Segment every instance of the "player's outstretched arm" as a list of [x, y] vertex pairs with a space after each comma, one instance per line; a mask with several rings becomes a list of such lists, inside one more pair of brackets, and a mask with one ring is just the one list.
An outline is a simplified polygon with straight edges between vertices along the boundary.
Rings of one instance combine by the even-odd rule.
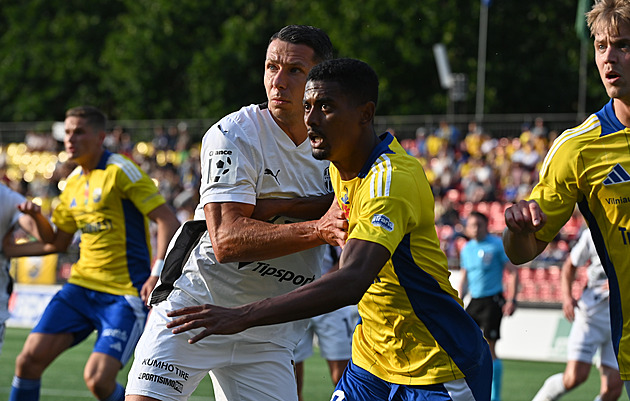
[[257, 220], [252, 218], [254, 206], [249, 204], [239, 203], [209, 203], [204, 206], [206, 221], [215, 256], [220, 263], [270, 259], [305, 250], [327, 243], [335, 245], [342, 245], [346, 238], [347, 220], [334, 200], [325, 215], [321, 219], [289, 224], [273, 224]]
[[176, 216], [170, 208], [165, 204], [161, 204], [146, 215], [157, 224], [157, 234], [156, 253], [155, 257], [157, 266], [159, 264], [159, 269], [154, 266], [154, 270], [158, 269], [159, 271], [152, 272], [152, 274], [143, 285], [140, 295], [142, 300], [145, 302], [147, 301], [151, 292], [157, 283], [159, 276], [170, 240], [177, 230], [180, 224]]
[[382, 245], [352, 238], [346, 245], [340, 259], [340, 269], [289, 293], [235, 308], [226, 308], [208, 304], [184, 308], [169, 312], [167, 316], [176, 318], [166, 325], [176, 334], [203, 327], [203, 331], [190, 339], [189, 343], [194, 343], [212, 334], [234, 334], [251, 327], [275, 324], [298, 320], [326, 313], [344, 306], [358, 303], [390, 256], [389, 251]]
[[16, 244], [12, 235], [12, 233], [8, 233], [3, 239], [3, 247], [2, 251], [5, 256], [9, 257], [38, 256], [62, 252], [66, 251], [72, 240], [73, 234], [65, 232], [61, 230], [57, 230], [54, 235], [53, 241], [49, 243], [45, 243], [37, 241], [21, 244]]
[[572, 286], [577, 268], [571, 261], [571, 256], [569, 255], [563, 264], [561, 274], [561, 283], [562, 303], [564, 316], [569, 322], [573, 322], [575, 315], [574, 309], [577, 305], [577, 301], [572, 294]]
[[542, 252], [547, 245], [547, 243], [536, 238], [535, 233], [545, 225], [547, 218], [536, 201], [526, 201], [522, 200], [505, 210], [505, 216], [506, 228], [503, 234], [503, 242], [506, 253], [511, 262], [517, 265], [529, 262]]

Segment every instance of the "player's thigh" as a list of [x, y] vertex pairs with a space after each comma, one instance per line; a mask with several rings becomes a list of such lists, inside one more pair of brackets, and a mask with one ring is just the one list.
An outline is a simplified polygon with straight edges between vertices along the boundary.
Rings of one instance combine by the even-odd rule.
[[166, 316], [167, 311], [177, 309], [181, 304], [174, 305], [168, 301], [164, 301], [153, 307], [141, 337], [136, 346], [134, 360], [129, 372], [126, 390], [128, 396], [135, 395], [155, 398], [165, 400], [187, 400], [214, 364], [226, 363], [220, 359], [222, 353], [230, 352], [221, 345], [214, 347], [202, 345], [208, 341], [202, 341], [195, 344], [189, 344], [187, 340], [193, 336], [190, 332], [174, 334], [166, 327], [166, 323], [172, 319]]
[[50, 365], [54, 360], [58, 356], [64, 351], [72, 346], [74, 339], [73, 335], [69, 333], [52, 334], [36, 333], [31, 332], [28, 336], [24, 344], [21, 352], [16, 359], [16, 374], [23, 378], [39, 378], [46, 367]]
[[108, 355], [118, 360], [123, 367], [133, 354], [136, 345], [143, 331], [146, 322], [147, 310], [140, 297], [134, 296], [123, 296], [99, 293], [98, 295], [102, 297], [102, 302], [96, 302], [95, 310], [99, 311], [97, 317], [94, 323], [99, 332], [93, 351], [96, 353], [100, 353]]
[[278, 345], [266, 342], [258, 342], [240, 341], [234, 343], [232, 362], [228, 366], [212, 369], [210, 373], [217, 401], [230, 401], [234, 400], [247, 401], [297, 401], [297, 390], [293, 364], [293, 354], [291, 350]]
[[109, 383], [115, 382], [118, 373], [123, 366], [120, 361], [116, 358], [106, 354], [98, 352], [93, 352], [88, 359], [84, 369], [84, 377], [86, 382]]

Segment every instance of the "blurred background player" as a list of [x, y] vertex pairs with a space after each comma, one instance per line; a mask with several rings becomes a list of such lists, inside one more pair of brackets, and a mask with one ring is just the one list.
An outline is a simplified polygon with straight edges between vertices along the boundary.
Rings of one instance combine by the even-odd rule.
[[[561, 278], [564, 315], [572, 325], [568, 341], [568, 360], [564, 373], [558, 373], [548, 378], [532, 401], [556, 401], [568, 392], [586, 381], [589, 375], [596, 352], [600, 351], [599, 366], [601, 382], [600, 393], [595, 397], [595, 401], [616, 401], [620, 396], [623, 388], [612, 344], [610, 322], [608, 281], [592, 239], [590, 229], [585, 229], [563, 265]], [[573, 296], [572, 287], [577, 267], [586, 265], [590, 261], [587, 270], [588, 281], [578, 301]]]
[[[510, 262], [505, 252], [500, 238], [488, 233], [488, 216], [475, 211], [468, 216], [465, 229], [467, 235], [470, 239], [462, 249], [460, 258], [461, 268], [460, 297], [465, 295], [467, 287], [472, 298], [465, 309], [483, 330], [484, 336], [489, 344], [493, 362], [492, 401], [499, 401], [501, 397], [501, 386], [503, 366], [495, 351], [497, 342], [500, 337], [500, 329], [502, 316], [510, 316], [515, 312], [518, 287], [518, 276], [516, 267]], [[508, 296], [506, 302], [503, 285], [504, 270], [508, 272], [508, 287], [505, 292]]]
[[[47, 219], [41, 213], [41, 208], [36, 204], [28, 200], [21, 194], [12, 190], [2, 183], [0, 183], [0, 223], [0, 238], [5, 239], [10, 243], [12, 238], [13, 230], [20, 228], [40, 241], [51, 241], [54, 234], [53, 229]], [[12, 278], [9, 274], [9, 260], [2, 252], [2, 244], [0, 244], [0, 353], [2, 348], [6, 326], [6, 321], [9, 317], [8, 304], [13, 286]]]
[[168, 242], [179, 223], [152, 180], [134, 163], [125, 157], [105, 150], [103, 143], [106, 133], [106, 117], [99, 109], [89, 106], [80, 106], [67, 111], [64, 123], [65, 129], [64, 145], [70, 159], [79, 165], [69, 176], [58, 206], [54, 209], [52, 218], [57, 230], [49, 243], [36, 242], [4, 248], [9, 256], [40, 255], [62, 252], [68, 248], [76, 231], [81, 230], [80, 258], [73, 266], [69, 280], [49, 303], [40, 320], [27, 338], [22, 350], [17, 357], [10, 401], [38, 401], [43, 372], [62, 352], [84, 340], [96, 329], [99, 335], [84, 369], [84, 379], [87, 386], [97, 399], [109, 401], [124, 400], [124, 388], [115, 382], [117, 374], [130, 357], [143, 329], [148, 309], [144, 300], [157, 281], [156, 271], [152, 277], [149, 218], [157, 223], [157, 245], [155, 270], [161, 269]]
[[[296, 373], [299, 400], [303, 401], [304, 371], [304, 361], [313, 354], [313, 347], [314, 335], [318, 336], [317, 341], [321, 356], [327, 361], [332, 381], [335, 386], [341, 377], [351, 357], [352, 335], [358, 316], [357, 306], [349, 305], [337, 310], [309, 319], [309, 325], [305, 334], [298, 344], [295, 351]], [[322, 270], [322, 275], [338, 270], [339, 266], [339, 255], [341, 248], [336, 246], [326, 245]]]

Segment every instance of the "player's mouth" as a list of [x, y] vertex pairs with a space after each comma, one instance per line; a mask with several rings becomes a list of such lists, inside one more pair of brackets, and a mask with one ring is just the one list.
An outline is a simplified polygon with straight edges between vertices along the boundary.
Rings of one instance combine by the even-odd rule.
[[614, 83], [620, 79], [621, 78], [620, 74], [614, 71], [610, 71], [605, 74], [605, 79], [610, 83]]
[[324, 138], [317, 133], [316, 131], [312, 130], [308, 130], [308, 134], [310, 142], [312, 148], [318, 148], [323, 146], [324, 142]]

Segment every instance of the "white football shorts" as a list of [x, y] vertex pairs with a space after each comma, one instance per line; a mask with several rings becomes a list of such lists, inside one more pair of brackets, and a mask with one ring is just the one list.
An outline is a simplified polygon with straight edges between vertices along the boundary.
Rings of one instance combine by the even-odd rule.
[[322, 357], [329, 361], [350, 360], [352, 352], [352, 335], [358, 319], [358, 311], [356, 305], [350, 305], [328, 313], [311, 318], [309, 324], [307, 331], [298, 344], [294, 352], [296, 362], [302, 362], [313, 354], [313, 338], [316, 334], [319, 348]]
[[[572, 325], [568, 340], [568, 360], [574, 360], [588, 363], [592, 363], [598, 349], [600, 350], [600, 360], [598, 364], [618, 369], [617, 359], [612, 346], [610, 320], [608, 306], [608, 302], [601, 302], [599, 305], [587, 311], [582, 308], [575, 308], [575, 319]], [[596, 307], [598, 310], [594, 311]]]
[[268, 342], [249, 341], [240, 337], [220, 335], [206, 337], [194, 345], [187, 342], [199, 329], [175, 335], [164, 325], [173, 318], [166, 317], [167, 312], [192, 304], [179, 290], [174, 290], [167, 299], [154, 306], [151, 311], [144, 331], [135, 350], [135, 358], [129, 374], [126, 389], [126, 395], [142, 395], [162, 400], [180, 401], [188, 399], [205, 375], [211, 372], [216, 400], [271, 401], [297, 401], [297, 391], [294, 371], [293, 350]]

